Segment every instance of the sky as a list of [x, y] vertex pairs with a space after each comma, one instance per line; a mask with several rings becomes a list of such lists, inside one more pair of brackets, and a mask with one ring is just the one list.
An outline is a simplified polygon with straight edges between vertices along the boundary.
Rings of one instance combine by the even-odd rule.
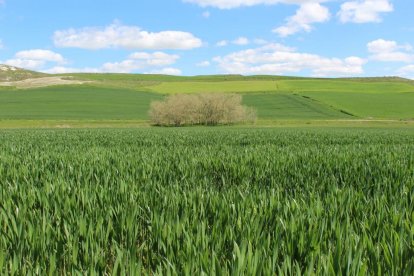
[[321, 77], [336, 77], [397, 76], [414, 78], [414, 21], [412, 17], [414, 1], [410, 0], [99, 0], [0, 0], [0, 63], [32, 70], [50, 73], [91, 72], [154, 73], [177, 75], [231, 74], [256, 75], [279, 75]]

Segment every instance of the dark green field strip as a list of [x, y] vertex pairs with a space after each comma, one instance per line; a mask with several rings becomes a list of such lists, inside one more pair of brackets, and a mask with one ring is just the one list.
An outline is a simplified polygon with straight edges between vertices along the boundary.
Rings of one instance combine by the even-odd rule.
[[148, 119], [147, 113], [151, 101], [162, 98], [160, 95], [144, 92], [138, 92], [127, 89], [113, 88], [106, 88], [90, 86], [62, 86], [24, 90], [12, 90], [0, 92], [0, 119], [7, 119], [97, 119]]
[[266, 93], [258, 94], [251, 93], [242, 95], [244, 104], [256, 108], [259, 119], [352, 119], [354, 117], [334, 109], [322, 103], [301, 96], [288, 93]]
[[413, 130], [301, 129], [272, 129], [182, 128], [184, 129], [0, 131], [0, 274], [10, 275], [62, 275], [71, 274], [128, 275], [141, 273], [145, 275], [313, 275], [412, 275], [414, 271], [414, 136]]
[[344, 110], [362, 118], [376, 118], [383, 119], [387, 118], [392, 119], [414, 119], [414, 92], [398, 93], [378, 93], [374, 94], [368, 93], [358, 93], [336, 92], [329, 93], [323, 92], [301, 92], [300, 94], [314, 99], [332, 106], [339, 110]]

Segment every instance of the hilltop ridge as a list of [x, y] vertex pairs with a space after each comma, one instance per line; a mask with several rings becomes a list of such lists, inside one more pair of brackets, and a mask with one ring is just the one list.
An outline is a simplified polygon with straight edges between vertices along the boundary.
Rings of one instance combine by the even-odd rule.
[[32, 78], [36, 78], [43, 77], [47, 76], [47, 74], [34, 71], [28, 70], [21, 68], [18, 67], [1, 64], [0, 65], [0, 82], [4, 82], [19, 81]]

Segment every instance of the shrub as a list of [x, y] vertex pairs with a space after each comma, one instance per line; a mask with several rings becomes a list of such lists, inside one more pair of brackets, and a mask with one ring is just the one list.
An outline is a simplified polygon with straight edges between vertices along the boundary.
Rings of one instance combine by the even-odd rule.
[[242, 105], [242, 96], [237, 94], [229, 94], [212, 93], [208, 94], [180, 94], [168, 96], [164, 101], [152, 102], [149, 113], [151, 121], [154, 125], [167, 126], [200, 125], [207, 125], [230, 124], [244, 122], [254, 122], [256, 119], [256, 113], [254, 109]]

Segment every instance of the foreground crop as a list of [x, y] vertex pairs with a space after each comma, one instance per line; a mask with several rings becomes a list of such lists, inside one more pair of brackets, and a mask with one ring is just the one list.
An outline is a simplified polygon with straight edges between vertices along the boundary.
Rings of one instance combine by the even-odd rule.
[[202, 129], [15, 131], [0, 131], [0, 273], [75, 273], [79, 272], [164, 274], [169, 273], [196, 275], [204, 272], [208, 274], [323, 274], [413, 274], [414, 268], [414, 132], [407, 130], [248, 130], [218, 128], [213, 130]]

